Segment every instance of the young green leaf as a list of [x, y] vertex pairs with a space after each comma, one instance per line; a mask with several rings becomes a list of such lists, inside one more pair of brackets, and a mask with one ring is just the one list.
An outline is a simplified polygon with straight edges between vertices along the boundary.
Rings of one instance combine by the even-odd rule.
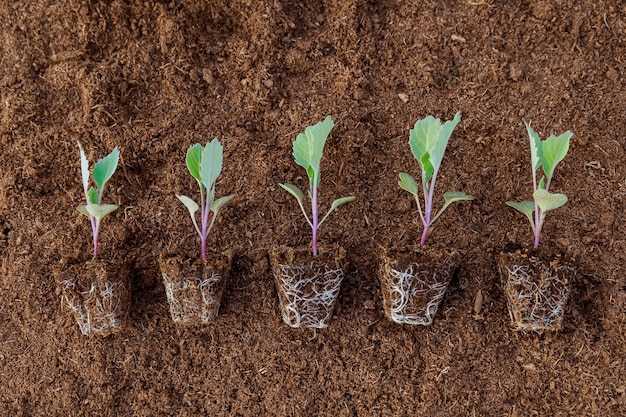
[[222, 167], [223, 150], [220, 142], [216, 139], [214, 139], [204, 147], [200, 165], [200, 173], [201, 181], [205, 188], [211, 191], [217, 178], [220, 175]]
[[533, 196], [537, 204], [542, 211], [545, 212], [558, 208], [564, 205], [568, 201], [567, 197], [563, 194], [551, 193], [544, 189], [539, 189], [534, 192]]
[[524, 214], [528, 219], [530, 223], [534, 234], [535, 228], [533, 216], [534, 211], [535, 207], [534, 202], [530, 201], [515, 202], [511, 201], [506, 201], [506, 205], [510, 206]]
[[86, 206], [87, 212], [97, 219], [101, 220], [109, 214], [118, 208], [118, 206], [109, 204], [90, 204]]
[[542, 142], [540, 138], [536, 132], [532, 128], [527, 122], [526, 127], [529, 137], [530, 143], [531, 157], [531, 161], [533, 172], [536, 172], [542, 164]]
[[[297, 164], [305, 168], [309, 177], [310, 184], [315, 187], [319, 186], [320, 180], [319, 169], [325, 143], [327, 138], [334, 126], [334, 122], [329, 115], [325, 120], [314, 125], [306, 128], [304, 133], [299, 134], [293, 144], [293, 155]], [[316, 172], [317, 174], [317, 182], [313, 184]]]
[[80, 152], [81, 168], [81, 172], [83, 187], [84, 190], [87, 190], [89, 187], [89, 164], [87, 159], [83, 148], [79, 141], [78, 144]]
[[291, 194], [297, 199], [299, 204], [303, 204], [304, 195], [302, 191], [297, 187], [294, 185], [287, 183], [283, 183], [285, 184], [279, 184], [280, 186]]
[[401, 188], [409, 192], [417, 197], [418, 195], [418, 185], [414, 178], [410, 175], [406, 173], [401, 172], [399, 175], [400, 179], [398, 183]]
[[557, 137], [553, 135], [546, 139], [541, 145], [542, 153], [541, 159], [544, 170], [549, 182], [553, 174], [557, 164], [566, 156], [569, 148], [570, 138], [574, 135], [569, 131], [567, 131]]
[[459, 201], [465, 201], [474, 200], [474, 197], [463, 192], [458, 191], [454, 191], [452, 192], [445, 192], [443, 196], [445, 202], [445, 206], [447, 206], [454, 202]]
[[195, 212], [199, 210], [199, 206], [195, 201], [188, 197], [183, 195], [180, 195], [176, 194], [176, 196], [187, 208], [192, 218], [194, 218], [194, 216]]
[[99, 195], [97, 190], [93, 187], [91, 187], [89, 188], [87, 196], [89, 200], [89, 203], [94, 204], [98, 204]]
[[114, 173], [117, 167], [119, 158], [119, 151], [116, 146], [111, 153], [105, 157], [101, 159], [95, 164], [93, 172], [93, 177], [99, 191], [101, 193], [105, 185]]
[[413, 155], [419, 162], [423, 172], [423, 181], [426, 182], [430, 180], [434, 172], [438, 170], [442, 160], [450, 137], [453, 131], [461, 119], [461, 113], [457, 112], [453, 120], [447, 121], [442, 125], [440, 120], [430, 116], [417, 121], [413, 129], [411, 129], [409, 142]]
[[228, 195], [230, 196], [225, 196], [218, 199], [214, 201], [210, 208], [215, 214], [228, 202], [233, 198], [234, 198], [234, 195]]
[[202, 185], [202, 181], [200, 173], [200, 166], [202, 158], [203, 148], [200, 144], [197, 143], [188, 149], [186, 157], [186, 164], [191, 175]]
[[461, 112], [456, 112], [454, 119], [446, 122], [443, 125], [439, 130], [434, 146], [431, 152], [431, 162], [436, 172], [441, 164], [447, 145], [452, 133], [458, 124], [461, 120]]

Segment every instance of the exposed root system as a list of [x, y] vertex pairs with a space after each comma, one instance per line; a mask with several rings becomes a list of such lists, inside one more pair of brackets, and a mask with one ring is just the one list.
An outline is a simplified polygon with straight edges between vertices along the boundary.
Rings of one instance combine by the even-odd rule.
[[381, 288], [383, 295], [383, 306], [385, 315], [393, 321], [400, 324], [423, 325], [430, 325], [433, 321], [439, 306], [444, 296], [453, 273], [455, 265], [454, 257], [445, 257], [428, 261], [418, 260], [415, 255], [401, 255], [399, 260], [387, 255], [383, 248], [382, 264], [380, 270]]
[[518, 253], [514, 254], [503, 254], [500, 258], [499, 269], [507, 301], [507, 305], [513, 329], [517, 331], [534, 331], [540, 333], [547, 331], [560, 331], [564, 314], [564, 309], [569, 296], [570, 284], [575, 272], [575, 268], [571, 266], [562, 264], [558, 260], [548, 263], [534, 257], [528, 257], [523, 254]]
[[188, 261], [181, 261], [175, 257], [160, 259], [160, 266], [165, 288], [166, 296], [169, 304], [171, 317], [174, 322], [182, 324], [206, 324], [217, 316], [230, 266], [231, 255], [229, 251], [226, 255], [215, 254], [206, 262], [198, 261], [194, 262]]
[[[309, 250], [294, 250], [284, 247], [273, 249], [270, 255], [274, 275], [276, 282], [282, 316], [285, 323], [294, 328], [304, 327], [317, 328], [326, 328], [332, 317], [335, 303], [344, 277], [344, 267], [341, 262], [344, 256], [342, 249], [335, 248], [333, 252], [337, 257], [329, 259], [327, 252], [320, 248], [320, 256], [314, 258], [308, 254]], [[299, 257], [307, 257], [298, 261]]]
[[106, 335], [121, 330], [126, 324], [130, 301], [130, 288], [128, 284], [127, 270], [124, 266], [103, 261], [93, 260], [84, 264], [72, 265], [66, 272], [71, 277], [60, 282], [64, 301], [73, 313], [81, 331], [84, 335], [97, 334]]

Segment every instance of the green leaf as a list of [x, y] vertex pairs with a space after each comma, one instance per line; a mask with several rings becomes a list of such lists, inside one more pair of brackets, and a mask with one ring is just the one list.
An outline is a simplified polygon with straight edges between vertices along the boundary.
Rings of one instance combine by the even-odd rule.
[[189, 147], [187, 151], [186, 158], [186, 164], [191, 175], [202, 185], [202, 181], [200, 173], [200, 165], [202, 158], [203, 148], [200, 144], [196, 143], [195, 145]]
[[539, 189], [534, 192], [533, 196], [537, 204], [542, 211], [545, 212], [558, 208], [564, 205], [568, 201], [567, 197], [563, 194], [551, 193], [544, 189]]
[[194, 218], [194, 216], [195, 212], [199, 210], [199, 206], [195, 201], [188, 197], [183, 195], [179, 195], [177, 193], [176, 196], [187, 208], [192, 218]]
[[[306, 128], [304, 133], [299, 134], [293, 144], [293, 155], [297, 164], [305, 168], [311, 185], [317, 187], [320, 181], [320, 177], [319, 173], [321, 160], [325, 143], [327, 138], [334, 126], [334, 122], [329, 115], [325, 120], [314, 125]], [[314, 185], [315, 174], [317, 174], [317, 180]]]
[[453, 131], [461, 119], [461, 113], [457, 112], [453, 120], [449, 121], [442, 125], [440, 120], [430, 116], [416, 122], [414, 128], [410, 130], [410, 135], [409, 142], [413, 155], [418, 161], [423, 171], [422, 175], [424, 183], [428, 181], [432, 178], [433, 173], [439, 169], [442, 160], [450, 137]]
[[463, 192], [458, 191], [454, 191], [452, 192], [445, 192], [443, 196], [445, 203], [446, 206], [451, 204], [452, 203], [458, 201], [465, 201], [474, 200], [474, 196], [468, 195]]
[[544, 172], [547, 177], [549, 182], [551, 179], [557, 164], [565, 157], [569, 149], [570, 139], [573, 135], [569, 130], [557, 137], [552, 135], [544, 141], [541, 146], [542, 151], [541, 160], [543, 166]]
[[345, 197], [337, 199], [331, 204], [331, 209], [330, 207], [329, 212], [334, 210], [340, 206], [344, 204], [355, 200], [357, 198], [354, 196], [348, 196], [350, 197]]
[[81, 205], [77, 207], [77, 210], [81, 213], [88, 217], [91, 217], [90, 213], [87, 210], [87, 206], [85, 205]]
[[352, 201], [356, 199], [356, 197], [352, 196], [348, 196], [350, 197], [345, 197], [337, 199], [331, 204], [331, 206], [326, 214], [319, 223], [317, 227], [321, 226], [331, 213], [338, 207], [348, 202]]
[[217, 214], [217, 213], [221, 208], [223, 206], [233, 198], [236, 196], [234, 195], [228, 195], [230, 196], [225, 196], [218, 199], [213, 202], [210, 208], [213, 212]]
[[434, 172], [434, 167], [431, 161], [430, 155], [428, 152], [423, 155], [421, 160], [419, 161], [422, 172], [422, 180], [424, 188], [427, 188], [427, 182], [431, 179]]
[[401, 172], [399, 175], [400, 179], [398, 183], [401, 188], [409, 192], [417, 197], [418, 195], [418, 185], [414, 178], [410, 175], [406, 173]]
[[90, 188], [87, 195], [89, 200], [89, 203], [94, 204], [98, 204], [99, 197], [98, 190], [97, 191], [94, 187], [90, 187]]
[[117, 167], [119, 158], [119, 151], [116, 146], [111, 153], [105, 157], [101, 159], [95, 164], [93, 172], [93, 177], [99, 191], [102, 192], [105, 185], [114, 173]]
[[79, 141], [78, 144], [80, 153], [81, 165], [81, 172], [83, 187], [86, 193], [89, 187], [89, 164], [87, 159], [83, 148]]
[[205, 188], [212, 191], [214, 184], [221, 172], [223, 155], [223, 150], [219, 140], [214, 139], [203, 148], [200, 166], [200, 173], [201, 181]]
[[535, 206], [533, 201], [524, 201], [520, 202], [506, 201], [506, 205], [510, 206], [524, 214], [528, 219], [531, 225], [534, 234], [535, 228], [533, 216]]
[[101, 220], [119, 207], [117, 205], [105, 204], [90, 204], [86, 206], [86, 211], [91, 215], [97, 219]]
[[529, 137], [530, 142], [531, 158], [533, 173], [537, 171], [542, 164], [542, 144], [541, 140], [536, 132], [532, 128], [527, 122], [526, 127]]
[[304, 195], [302, 191], [297, 187], [294, 185], [287, 183], [283, 183], [285, 184], [279, 184], [280, 186], [291, 194], [297, 199], [299, 204], [303, 204]]

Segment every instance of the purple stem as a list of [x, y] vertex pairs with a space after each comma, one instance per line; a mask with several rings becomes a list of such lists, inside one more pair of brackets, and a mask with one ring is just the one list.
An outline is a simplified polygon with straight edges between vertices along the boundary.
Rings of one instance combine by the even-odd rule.
[[430, 182], [428, 194], [428, 198], [425, 204], [424, 230], [420, 242], [420, 246], [424, 246], [426, 241], [431, 223], [432, 204], [434, 196], [434, 192], [435, 184], [438, 172], [438, 168], [434, 172]]
[[[317, 187], [314, 185], [312, 185], [312, 226], [313, 224], [312, 231], [312, 243], [313, 255], [316, 256], [318, 255], [317, 244], [318, 214], [317, 201]], [[313, 184], [315, 184], [317, 180], [317, 173], [315, 173]]]
[[98, 252], [98, 244], [99, 226], [97, 223], [96, 219], [91, 216], [91, 220], [93, 236], [93, 245], [94, 249], [93, 252], [93, 256], [94, 260], [97, 256]]

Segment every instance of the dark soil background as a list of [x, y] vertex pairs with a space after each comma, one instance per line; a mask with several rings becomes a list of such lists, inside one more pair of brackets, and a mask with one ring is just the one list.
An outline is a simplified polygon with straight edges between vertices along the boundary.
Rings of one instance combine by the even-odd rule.
[[[626, 416], [626, 291], [622, 266], [626, 258], [625, 75], [626, 6], [620, 1], [332, 1], [220, 1], [203, 2], [45, 1], [0, 1], [0, 414], [6, 416], [136, 415], [140, 416], [257, 415], [298, 416]], [[414, 201], [396, 185], [398, 172], [419, 173], [407, 143], [409, 128], [429, 113], [448, 121], [459, 110], [463, 114], [444, 159], [437, 191], [462, 190], [478, 198], [453, 205], [436, 224], [428, 243], [456, 248], [464, 258], [432, 326], [412, 328], [388, 322], [381, 310], [377, 245], [413, 245], [422, 233]], [[293, 198], [277, 186], [281, 181], [306, 186], [304, 171], [293, 162], [290, 145], [298, 132], [331, 114], [336, 121], [322, 163], [322, 207], [340, 196], [354, 194], [357, 200], [340, 208], [322, 227], [323, 239], [344, 245], [350, 265], [334, 319], [325, 331], [293, 330], [282, 322], [266, 253], [273, 244], [307, 245], [310, 233]], [[540, 335], [512, 333], [497, 273], [496, 256], [507, 244], [532, 245], [529, 222], [503, 202], [531, 198], [530, 158], [524, 120], [544, 137], [574, 131], [570, 152], [556, 171], [552, 190], [569, 195], [569, 204], [549, 214], [542, 244], [574, 259], [579, 268], [561, 333]], [[157, 265], [158, 255], [175, 252], [194, 257], [200, 247], [186, 210], [173, 194], [198, 195], [184, 164], [186, 147], [218, 137], [224, 145], [224, 167], [217, 195], [238, 194], [223, 210], [209, 244], [219, 250], [233, 249], [235, 257], [219, 318], [201, 328], [179, 328], [171, 322]], [[88, 221], [74, 209], [82, 202], [78, 139], [93, 163], [119, 145], [122, 159], [105, 199], [122, 207], [105, 220], [101, 240], [103, 256], [114, 251], [131, 261], [133, 297], [130, 325], [125, 331], [106, 337], [83, 337], [69, 311], [62, 306], [55, 271], [63, 258], [88, 258], [92, 247]], [[479, 290], [484, 296], [483, 309], [476, 315], [473, 303]]]

